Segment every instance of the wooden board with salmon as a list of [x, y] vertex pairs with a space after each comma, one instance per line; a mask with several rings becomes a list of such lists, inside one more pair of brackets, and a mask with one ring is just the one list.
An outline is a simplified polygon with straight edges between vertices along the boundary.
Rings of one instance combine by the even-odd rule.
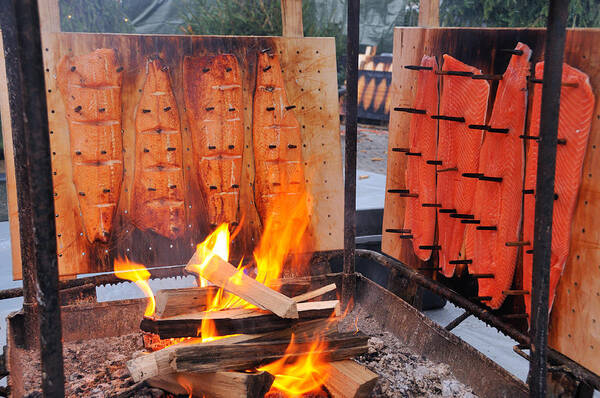
[[253, 108], [253, 143], [256, 179], [255, 180], [255, 200], [262, 222], [266, 223], [268, 217], [272, 217], [277, 222], [284, 222], [281, 218], [282, 210], [294, 207], [305, 191], [304, 168], [301, 149], [302, 141], [300, 126], [295, 114], [296, 105], [290, 105], [285, 89], [280, 63], [277, 55], [268, 51], [258, 54], [257, 74]]
[[65, 116], [69, 124], [70, 149], [73, 181], [78, 197], [78, 202], [86, 238], [90, 242], [108, 242], [111, 232], [120, 191], [123, 173], [123, 163], [121, 129], [121, 91], [123, 68], [118, 62], [116, 52], [111, 49], [98, 49], [92, 52], [76, 57], [64, 56], [57, 67], [57, 83], [65, 105]]
[[[558, 284], [566, 263], [569, 253], [572, 223], [582, 179], [583, 168], [595, 103], [594, 95], [587, 75], [581, 71], [563, 63], [562, 82], [559, 116], [555, 179], [555, 196], [553, 212], [551, 254], [549, 306], [551, 310]], [[524, 214], [523, 241], [532, 243], [534, 238], [535, 196], [538, 161], [538, 143], [535, 137], [539, 137], [542, 87], [540, 83], [535, 85], [529, 136], [533, 139], [528, 149], [524, 191]], [[523, 258], [523, 289], [531, 293], [532, 286], [533, 244], [526, 246]], [[535, 68], [535, 79], [543, 79], [544, 63], [538, 62]], [[531, 316], [531, 295], [527, 293], [524, 297], [527, 314]]]
[[419, 65], [426, 68], [418, 72], [417, 89], [414, 108], [420, 112], [412, 114], [409, 137], [409, 151], [405, 153], [407, 157], [406, 180], [406, 188], [410, 194], [406, 196], [406, 213], [404, 225], [405, 234], [412, 237], [413, 249], [417, 257], [423, 261], [430, 259], [435, 241], [436, 211], [434, 205], [436, 201], [436, 168], [435, 164], [437, 141], [437, 121], [431, 118], [438, 110], [438, 89], [437, 63], [434, 57], [424, 56]]
[[239, 65], [235, 56], [230, 54], [222, 54], [216, 56], [194, 57], [185, 57], [183, 65], [184, 83], [184, 95], [191, 132], [195, 167], [200, 183], [200, 188], [207, 200], [209, 222], [212, 227], [224, 222], [238, 224], [239, 196], [243, 164], [244, 132], [242, 90], [242, 85]]
[[185, 230], [185, 215], [182, 143], [180, 121], [178, 107], [171, 86], [169, 74], [169, 67], [158, 58], [154, 58], [147, 61], [146, 76], [141, 99], [137, 107], [135, 119], [136, 132], [134, 185], [132, 217], [133, 222], [139, 229], [153, 231], [172, 240], [182, 236]]
[[472, 75], [482, 75], [481, 70], [466, 64], [444, 53], [442, 73], [455, 73], [442, 75], [442, 92], [440, 100], [440, 115], [448, 116], [452, 119], [440, 119], [439, 124], [438, 160], [437, 187], [436, 185], [438, 202], [441, 206], [438, 210], [438, 225], [439, 265], [445, 277], [453, 277], [457, 261], [461, 260], [466, 227], [473, 226], [454, 216], [462, 214], [472, 214], [477, 180], [469, 176], [469, 173], [477, 173], [483, 135], [482, 131], [473, 127], [485, 125], [489, 92], [489, 84], [486, 80], [473, 79]]
[[[111, 271], [114, 257], [123, 256], [147, 266], [181, 264], [188, 260], [197, 244], [222, 221], [240, 224], [231, 250], [234, 257], [250, 257], [264, 227], [255, 200], [256, 183], [252, 123], [259, 54], [265, 50], [277, 57], [278, 87], [286, 92], [288, 111], [298, 124], [296, 134], [285, 150], [297, 152], [302, 160], [302, 186], [313, 199], [305, 250], [340, 250], [343, 246], [343, 185], [337, 97], [337, 77], [334, 39], [327, 38], [166, 36], [60, 33], [49, 33], [44, 36], [44, 58], [56, 216], [59, 273], [63, 278], [83, 273]], [[18, 218], [11, 217], [11, 236], [19, 242]], [[13, 277], [21, 278], [20, 258], [15, 257]], [[209, 67], [199, 66], [199, 62], [209, 62]]]
[[[489, 82], [490, 92], [486, 116], [478, 131], [484, 133], [484, 146], [493, 147], [488, 154], [480, 153], [480, 164], [500, 164], [497, 158], [504, 159], [503, 169], [520, 170], [521, 177], [495, 175], [489, 168], [481, 181], [479, 169], [473, 173], [474, 181], [482, 187], [479, 194], [496, 198], [473, 210], [464, 220], [468, 223], [456, 265], [469, 265], [468, 273], [455, 272], [453, 278], [444, 278], [441, 260], [445, 246], [436, 241], [439, 256], [433, 256], [425, 265], [415, 254], [412, 245], [394, 231], [405, 223], [406, 199], [396, 192], [405, 187], [406, 157], [403, 151], [409, 147], [410, 122], [411, 114], [391, 111], [388, 150], [388, 168], [382, 240], [382, 251], [414, 268], [438, 271], [436, 278], [458, 292], [493, 307], [494, 312], [525, 333], [528, 327], [526, 307], [530, 283], [527, 279], [531, 268], [531, 225], [534, 209], [535, 178], [534, 167], [536, 125], [539, 121], [535, 91], [541, 90], [542, 70], [534, 75], [534, 67], [544, 56], [545, 31], [540, 29], [445, 28], [396, 28], [394, 34], [393, 74], [391, 89], [391, 108], [409, 108], [414, 106], [418, 73], [415, 69], [424, 55], [435, 56], [439, 62], [445, 53], [481, 71], [481, 79]], [[562, 220], [553, 219], [554, 234], [552, 261], [554, 265], [551, 278], [555, 296], [550, 318], [549, 345], [594, 372], [600, 374], [596, 351], [600, 344], [600, 334], [594, 332], [600, 323], [600, 256], [598, 249], [600, 228], [596, 215], [600, 208], [600, 157], [595, 153], [600, 147], [600, 105], [592, 100], [583, 80], [576, 84], [568, 81], [579, 79], [579, 74], [565, 66], [563, 95], [579, 112], [572, 111], [570, 116], [560, 115], [561, 131], [589, 117], [589, 135], [587, 147], [568, 149], [569, 144], [557, 146], [557, 164], [563, 164], [562, 170], [556, 170], [558, 190], [560, 185], [564, 190], [555, 201], [555, 210]], [[586, 29], [567, 30], [564, 62], [589, 77], [589, 88], [596, 99], [600, 94], [600, 68], [595, 44], [600, 38], [600, 31]], [[529, 62], [523, 67], [521, 92], [515, 92], [501, 121], [498, 105], [502, 96], [502, 86], [508, 82], [509, 63], [517, 57], [524, 58], [527, 52], [514, 48], [520, 42], [531, 49]], [[510, 149], [501, 142], [514, 131], [518, 140], [510, 140]], [[518, 182], [508, 191], [501, 189], [508, 178]], [[504, 209], [493, 212], [488, 209], [498, 205], [498, 196]], [[444, 145], [438, 144], [438, 163], [442, 154]], [[448, 75], [443, 74], [441, 98]], [[445, 112], [440, 110], [440, 116], [454, 116]], [[574, 105], [577, 94], [581, 105]], [[584, 139], [582, 133], [574, 143]], [[531, 99], [523, 100], [529, 91]], [[444, 197], [438, 196], [438, 206]]]

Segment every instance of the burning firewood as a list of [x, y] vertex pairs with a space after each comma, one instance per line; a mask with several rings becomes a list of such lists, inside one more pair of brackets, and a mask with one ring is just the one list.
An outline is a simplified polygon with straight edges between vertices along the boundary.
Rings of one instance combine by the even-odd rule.
[[[337, 318], [330, 318], [328, 319], [318, 319], [306, 321], [300, 321], [291, 328], [276, 331], [269, 333], [254, 335], [244, 334], [229, 336], [220, 340], [215, 340], [203, 343], [204, 345], [229, 344], [235, 344], [243, 342], [285, 340], [290, 341], [292, 334], [298, 338], [306, 340], [314, 339], [336, 333], [338, 332], [338, 322]], [[152, 377], [166, 375], [174, 372], [170, 365], [171, 355], [178, 345], [172, 345], [151, 353], [144, 353], [134, 358], [126, 364], [134, 381], [138, 382]]]
[[217, 344], [213, 345], [195, 344], [176, 346], [172, 352], [171, 368], [178, 372], [193, 372], [206, 373], [225, 370], [251, 369], [260, 365], [274, 361], [285, 356], [290, 360], [307, 355], [312, 352], [329, 361], [337, 361], [363, 354], [368, 351], [367, 336], [360, 332], [356, 333], [338, 333], [323, 337], [324, 349], [314, 352], [314, 340], [299, 340], [294, 342], [295, 348], [293, 353], [285, 352], [291, 344], [289, 340], [251, 342], [235, 344]]
[[238, 270], [232, 265], [218, 256], [213, 254], [210, 259], [205, 259], [199, 258], [198, 253], [195, 253], [186, 266], [186, 271], [194, 273], [216, 285], [258, 307], [272, 312], [282, 318], [298, 318], [298, 313], [296, 302], [290, 298], [270, 288], [256, 280], [246, 275], [242, 270]]
[[198, 397], [207, 396], [214, 398], [254, 398], [263, 397], [269, 390], [274, 380], [274, 376], [267, 372], [261, 371], [252, 373], [244, 372], [189, 373], [184, 372], [176, 374], [169, 374], [151, 378], [146, 381], [150, 385], [168, 391], [174, 394]]
[[[208, 319], [212, 320], [217, 335], [222, 336], [241, 333], [250, 334], [269, 332], [275, 330], [289, 328], [294, 324], [295, 320], [281, 318], [274, 314], [256, 309], [240, 308], [217, 311], [210, 311], [185, 314], [163, 319], [143, 318], [140, 327], [143, 331], [157, 334], [162, 338], [197, 337], [201, 336], [200, 330], [204, 321]], [[298, 318], [305, 320], [330, 317], [333, 313], [339, 316], [340, 308], [338, 299], [330, 301], [297, 303]]]
[[[156, 306], [155, 317], [161, 319], [189, 313], [192, 313], [206, 310], [207, 301], [214, 297], [218, 291], [218, 287], [214, 286], [196, 287], [159, 290], [155, 296]], [[297, 303], [299, 303], [311, 300], [324, 295], [332, 291], [336, 290], [336, 285], [333, 283], [291, 298]]]
[[345, 360], [330, 363], [329, 374], [324, 384], [333, 397], [354, 398], [364, 398], [369, 397], [377, 381], [379, 376], [365, 367], [352, 360]]

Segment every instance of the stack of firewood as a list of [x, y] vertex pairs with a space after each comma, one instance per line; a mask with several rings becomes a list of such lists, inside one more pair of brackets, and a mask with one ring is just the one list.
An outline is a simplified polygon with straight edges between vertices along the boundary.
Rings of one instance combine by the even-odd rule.
[[[216, 257], [203, 268], [201, 276], [216, 285], [210, 287], [161, 290], [155, 295], [156, 307], [155, 315], [142, 319], [141, 328], [145, 333], [145, 343], [148, 350], [138, 354], [128, 362], [129, 371], [136, 382], [142, 381], [175, 394], [190, 394], [201, 397], [262, 397], [270, 390], [276, 376], [256, 369], [282, 358], [292, 362], [312, 353], [330, 364], [324, 386], [333, 397], [357, 397], [368, 396], [377, 381], [376, 374], [349, 359], [368, 352], [368, 337], [359, 331], [343, 333], [338, 330], [338, 320], [340, 316], [340, 304], [338, 300], [323, 300], [335, 293], [336, 285], [332, 284], [295, 296], [291, 298], [258, 282], [254, 279], [236, 270], [231, 264]], [[258, 308], [237, 308], [207, 311], [209, 303], [220, 287]], [[201, 341], [202, 321], [210, 318], [212, 332], [220, 339]], [[293, 338], [293, 351], [287, 350]], [[315, 353], [315, 342], [319, 342], [318, 347]], [[191, 263], [198, 261], [192, 257]]]

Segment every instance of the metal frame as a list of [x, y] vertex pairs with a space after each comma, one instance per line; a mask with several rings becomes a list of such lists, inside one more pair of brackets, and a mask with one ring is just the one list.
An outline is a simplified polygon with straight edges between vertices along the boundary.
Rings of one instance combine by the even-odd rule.
[[[0, 291], [0, 299], [24, 295], [25, 316], [30, 320], [39, 319], [40, 344], [43, 375], [42, 384], [45, 396], [64, 396], [64, 379], [61, 334], [60, 307], [58, 303], [59, 289], [89, 284], [99, 285], [118, 281], [112, 274], [80, 279], [58, 283], [52, 184], [41, 43], [37, 0], [0, 0], [0, 21], [3, 33], [10, 102], [15, 158], [23, 272], [23, 289], [11, 289]], [[357, 97], [360, 0], [348, 0], [346, 78], [347, 82], [346, 115], [344, 237], [342, 291], [343, 302], [348, 304], [356, 287], [355, 256], [369, 258], [390, 269], [395, 273], [439, 294], [532, 349], [530, 364], [530, 396], [545, 396], [546, 386], [547, 359], [567, 367], [574, 376], [600, 388], [600, 377], [547, 347], [549, 274], [554, 174], [561, 75], [568, 1], [550, 0], [545, 60], [546, 64], [543, 82], [538, 175], [538, 193], [536, 197], [534, 251], [532, 335], [527, 336], [514, 329], [484, 307], [471, 301], [439, 283], [429, 279], [399, 262], [376, 252], [355, 249], [356, 235], [356, 212]], [[158, 278], [183, 274], [181, 266], [151, 270], [153, 276]], [[330, 252], [330, 258], [340, 252]]]

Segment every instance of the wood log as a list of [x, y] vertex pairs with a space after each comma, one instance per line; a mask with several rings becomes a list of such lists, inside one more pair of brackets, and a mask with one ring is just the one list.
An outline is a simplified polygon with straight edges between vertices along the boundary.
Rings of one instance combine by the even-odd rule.
[[[297, 358], [308, 354], [312, 348], [314, 341], [302, 339], [296, 339], [294, 353], [285, 355], [289, 344], [289, 340], [273, 341], [263, 341], [233, 344], [224, 344], [209, 346], [198, 344], [193, 344], [177, 347], [172, 351], [173, 358], [170, 366], [176, 371], [207, 373], [225, 370], [238, 370], [251, 369], [272, 362], [285, 356], [291, 359]], [[359, 332], [357, 333], [337, 333], [323, 338], [327, 345], [326, 349], [316, 352], [327, 361], [338, 361], [360, 355], [368, 351], [367, 341], [369, 337]]]
[[[167, 318], [179, 315], [203, 311], [206, 309], [207, 299], [214, 297], [219, 288], [215, 286], [201, 288], [197, 287], [159, 290], [155, 296], [156, 305], [155, 318]], [[314, 290], [293, 297], [292, 300], [298, 303], [310, 300], [324, 295], [336, 289], [336, 285], [332, 283]], [[294, 281], [285, 281], [278, 290], [284, 294], [288, 291], [293, 292], [298, 288], [299, 283], [294, 283]], [[335, 295], [327, 295], [327, 297], [331, 296], [335, 299]]]
[[216, 295], [219, 289], [217, 286], [210, 286], [208, 287], [201, 287], [170, 289], [163, 289], [156, 292], [155, 297], [156, 307], [155, 316], [159, 318], [169, 317], [182, 314], [189, 312], [204, 311], [208, 300]]
[[[290, 340], [292, 333], [297, 338], [309, 340], [333, 334], [338, 332], [338, 318], [331, 319], [319, 319], [304, 321], [300, 321], [288, 329], [280, 330], [268, 333], [254, 335], [244, 334], [231, 336], [224, 339], [201, 343], [205, 345], [230, 344], [236, 344], [244, 342], [259, 341], [269, 341]], [[169, 346], [161, 350], [150, 353], [143, 353], [135, 357], [127, 362], [127, 366], [134, 381], [138, 382], [153, 377], [171, 374], [173, 370], [170, 365], [172, 354], [178, 344]], [[192, 344], [193, 342], [184, 342], [179, 344]]]
[[191, 373], [184, 372], [175, 374], [167, 374], [151, 378], [146, 381], [150, 386], [160, 388], [173, 394], [198, 397], [209, 396], [213, 398], [262, 398], [269, 390], [274, 380], [274, 376], [267, 372], [261, 372], [252, 373], [242, 372]]
[[[221, 336], [240, 333], [249, 334], [258, 334], [291, 327], [297, 320], [281, 318], [271, 313], [255, 309], [231, 309], [219, 311], [203, 312], [191, 314], [186, 314], [164, 319], [144, 318], [139, 326], [142, 331], [157, 334], [162, 338], [199, 337], [203, 319], [210, 319], [214, 322], [217, 334]], [[338, 299], [331, 301], [298, 303], [297, 307], [299, 319], [305, 320], [329, 317], [333, 314], [339, 316], [340, 308]]]
[[[227, 291], [261, 308], [272, 312], [282, 318], [298, 318], [298, 313], [296, 303], [290, 298], [268, 287], [243, 273], [242, 271], [238, 271], [234, 266], [215, 255], [203, 268], [200, 276], [214, 284], [223, 288]], [[197, 274], [198, 272], [196, 265], [202, 263], [198, 257], [196, 252], [189, 261], [186, 267], [186, 271]]]
[[331, 362], [328, 378], [324, 384], [327, 389], [333, 398], [366, 398], [371, 396], [371, 393], [377, 383], [378, 375], [365, 367], [352, 360], [345, 360], [343, 361]]

